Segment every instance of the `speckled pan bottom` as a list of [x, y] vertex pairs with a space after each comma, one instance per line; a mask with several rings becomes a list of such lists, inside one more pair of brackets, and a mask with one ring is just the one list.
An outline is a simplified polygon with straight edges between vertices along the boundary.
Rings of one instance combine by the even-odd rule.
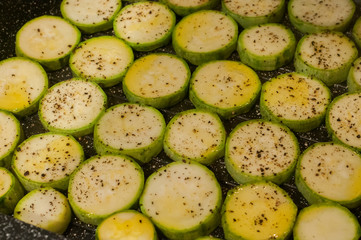
[[[55, 15], [60, 16], [60, 4], [61, 0], [46, 0], [42, 1], [36, 0], [0, 0], [0, 60], [15, 56], [15, 35], [22, 25], [31, 19], [46, 14]], [[68, 229], [63, 236], [53, 234], [35, 227], [18, 221], [10, 216], [0, 215], [0, 239], [5, 240], [10, 240], [19, 239], [23, 240], [38, 239], [50, 239], [55, 240], [59, 239], [80, 240], [84, 240], [95, 239], [95, 226], [87, 225], [74, 218], [71, 223]], [[326, 141], [331, 141], [328, 135], [324, 124], [311, 132], [296, 134], [300, 143], [301, 152], [315, 142]], [[224, 195], [231, 188], [237, 185], [227, 172], [222, 158], [209, 167], [215, 174], [222, 187]], [[21, 121], [26, 138], [32, 135], [45, 132], [36, 114], [24, 118]], [[224, 121], [224, 124], [228, 133], [239, 123], [246, 120], [260, 118], [258, 103], [250, 112], [236, 117], [230, 120]], [[280, 186], [287, 191], [300, 209], [307, 206], [307, 202], [297, 190], [293, 178], [290, 181]], [[170, 162], [170, 161], [163, 152], [143, 167], [145, 173], [145, 177], [149, 176], [153, 171]], [[121, 86], [118, 85], [105, 90], [108, 97], [109, 106], [127, 101], [121, 89]], [[194, 108], [188, 99], [173, 107], [162, 111], [167, 122], [177, 113], [184, 110]], [[50, 86], [60, 81], [68, 79], [72, 76], [69, 67], [56, 71], [48, 73]], [[294, 71], [293, 65], [289, 65], [276, 71], [268, 72], [257, 72], [261, 80], [263, 82], [280, 74]], [[86, 158], [96, 154], [92, 144], [92, 134], [78, 139], [84, 148]], [[332, 92], [332, 97], [342, 94], [346, 91], [346, 84], [340, 84], [330, 88]], [[90, 35], [83, 35], [82, 40], [101, 35], [114, 35], [111, 31], [103, 33]], [[161, 52], [174, 53], [170, 45], [152, 52]], [[222, 229], [219, 227], [211, 235], [222, 238], [224, 237]], [[352, 211], [361, 222], [361, 207]], [[238, 54], [234, 52], [229, 59], [235, 60], [239, 60]], [[148, 53], [139, 53], [135, 52], [135, 59]], [[286, 18], [283, 23], [293, 29]], [[297, 40], [302, 36], [294, 30]], [[167, 239], [160, 235], [159, 240]], [[358, 10], [361, 4], [358, 2]], [[346, 34], [350, 37], [350, 31]], [[191, 70], [194, 70], [194, 66], [191, 66]], [[357, 13], [357, 17], [361, 13]]]

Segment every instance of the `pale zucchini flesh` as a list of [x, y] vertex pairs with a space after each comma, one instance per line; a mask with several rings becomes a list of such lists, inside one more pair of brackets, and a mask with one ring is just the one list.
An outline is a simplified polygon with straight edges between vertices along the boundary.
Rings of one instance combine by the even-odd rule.
[[96, 82], [103, 87], [110, 87], [120, 83], [129, 66], [133, 63], [134, 55], [132, 49], [122, 40], [112, 36], [101, 36], [92, 38], [80, 43], [70, 56], [69, 65], [74, 75], [90, 81]]
[[24, 222], [31, 224], [49, 231], [54, 232], [60, 234], [64, 233], [68, 226], [71, 220], [71, 209], [68, 202], [67, 198], [61, 193], [52, 188], [48, 187], [46, 188], [42, 188], [36, 189], [30, 192], [21, 199], [16, 206], [14, 210], [14, 217]]
[[159, 53], [150, 54], [135, 61], [127, 72], [123, 80], [123, 90], [127, 99], [131, 102], [136, 102], [152, 106], [156, 108], [166, 108], [174, 105], [184, 99], [187, 93], [190, 75], [190, 71], [187, 63], [183, 60], [175, 55]]
[[308, 148], [300, 157], [296, 170], [296, 185], [298, 189], [310, 204], [329, 201], [336, 202], [351, 208], [358, 206], [361, 202], [361, 185], [359, 184], [361, 180], [361, 156], [355, 151], [344, 145], [338, 144], [331, 142], [319, 142]]
[[2, 86], [0, 89], [0, 109], [8, 111], [20, 116], [30, 115], [36, 111], [38, 107], [38, 102], [48, 89], [48, 78], [46, 73], [40, 64], [28, 59], [20, 57], [15, 57], [13, 58], [9, 58], [0, 62], [0, 86]]
[[168, 239], [180, 239], [189, 240], [209, 234], [218, 226], [220, 218], [220, 212], [222, 195], [220, 186], [213, 173], [204, 166], [198, 163], [189, 161], [177, 161], [169, 164], [155, 171], [147, 180], [140, 201], [140, 207], [142, 212], [147, 216], [151, 218], [153, 222], [162, 232]]
[[18, 32], [16, 36], [16, 55], [27, 57], [41, 63], [47, 70], [57, 70], [65, 66], [68, 62], [69, 56], [71, 52], [77, 45], [80, 41], [81, 34], [78, 29], [67, 21], [57, 16], [44, 15], [33, 19], [26, 23]]
[[239, 183], [253, 182], [259, 180], [265, 180], [280, 184], [288, 180], [293, 174], [297, 161], [300, 152], [296, 136], [286, 127], [280, 124], [275, 123], [263, 120], [249, 120], [241, 123], [234, 128], [227, 139], [225, 151], [225, 162], [227, 170], [233, 178]]
[[144, 173], [140, 166], [133, 160], [129, 157], [122, 155], [111, 155], [107, 154], [92, 157], [84, 162], [72, 175], [69, 182], [68, 195], [69, 201], [76, 216], [82, 221], [89, 224], [98, 225], [103, 220], [115, 212], [131, 208], [137, 201], [143, 189], [144, 181]]
[[122, 6], [121, 0], [79, 0], [63, 0], [60, 7], [61, 12], [63, 17], [79, 28], [81, 30], [86, 33], [93, 33], [110, 29], [111, 28], [116, 14], [118, 13]]
[[24, 191], [21, 185], [14, 175], [8, 170], [6, 168], [0, 167], [0, 213], [5, 214], [12, 214], [16, 205], [21, 198], [23, 197], [24, 193]]
[[175, 14], [165, 5], [159, 2], [147, 1], [141, 1], [143, 2], [134, 3], [126, 6], [119, 12], [114, 21], [114, 31], [116, 36], [122, 39], [134, 49], [138, 51], [150, 51], [165, 45], [170, 41], [172, 32], [176, 22]]
[[296, 206], [286, 192], [276, 185], [269, 182], [255, 182], [239, 186], [229, 191], [223, 205], [222, 214], [222, 226], [225, 233], [225, 239], [247, 239], [251, 240], [266, 239], [286, 239], [291, 235], [293, 226], [296, 219], [297, 211]]
[[19, 145], [14, 153], [11, 165], [12, 169], [24, 187], [28, 191], [42, 187], [50, 187], [64, 191], [68, 188], [69, 177], [84, 159], [84, 153], [80, 144], [72, 137], [67, 135], [56, 133], [45, 133], [31, 136]]
[[261, 88], [261, 82], [257, 74], [250, 68], [240, 62], [225, 60], [216, 60], [204, 64], [198, 67], [193, 73], [190, 82], [189, 98], [196, 107], [197, 108], [209, 110], [218, 114], [223, 118], [231, 118], [242, 113], [248, 112], [254, 105], [259, 95]]

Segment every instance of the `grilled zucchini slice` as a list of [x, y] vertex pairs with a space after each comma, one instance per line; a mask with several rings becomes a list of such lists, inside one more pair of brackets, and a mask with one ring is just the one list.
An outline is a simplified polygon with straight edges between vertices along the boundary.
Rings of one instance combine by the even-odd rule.
[[193, 73], [190, 83], [189, 97], [196, 108], [209, 110], [218, 114], [223, 118], [231, 118], [242, 113], [248, 112], [253, 106], [258, 99], [262, 84], [257, 74], [250, 68], [240, 62], [225, 60], [216, 60], [200, 65]]
[[361, 17], [359, 17], [356, 21], [352, 29], [351, 34], [352, 32], [352, 37], [356, 44], [359, 48], [360, 50], [361, 46]]
[[320, 142], [311, 146], [304, 151], [300, 157], [296, 168], [295, 181], [297, 188], [307, 200], [311, 204], [330, 201], [336, 202], [347, 207], [352, 208], [359, 206], [361, 203], [361, 156], [359, 153], [344, 145], [331, 142]]
[[291, 235], [293, 226], [296, 219], [297, 211], [297, 207], [285, 191], [276, 185], [269, 182], [264, 182], [260, 182], [250, 183], [236, 187], [228, 192], [222, 210], [222, 225], [225, 235], [225, 239], [245, 239], [249, 240], [268, 239], [286, 239]]
[[24, 191], [21, 185], [17, 179], [8, 169], [1, 167], [0, 168], [0, 213], [5, 214], [12, 214], [16, 205], [21, 198], [23, 197], [24, 193]]
[[69, 183], [68, 196], [70, 204], [76, 216], [82, 221], [89, 224], [98, 225], [103, 220], [117, 211], [126, 210], [132, 207], [136, 204], [144, 186], [144, 173], [140, 166], [132, 159], [124, 155], [115, 155], [107, 154], [92, 157], [81, 164], [71, 176]]
[[345, 31], [351, 22], [356, 9], [355, 1], [349, 0], [327, 0], [323, 1], [303, 0], [290, 0], [288, 4], [288, 13], [289, 19], [292, 25], [298, 30], [304, 33], [313, 33], [322, 31], [326, 30], [341, 31]]
[[297, 160], [300, 152], [296, 136], [286, 127], [280, 124], [258, 119], [243, 122], [237, 125], [228, 136], [225, 149], [225, 162], [227, 170], [233, 178], [239, 183], [244, 183], [258, 181], [262, 180], [271, 181], [277, 184], [280, 184], [286, 181], [293, 175]]
[[58, 133], [44, 133], [31, 136], [19, 145], [14, 154], [11, 165], [12, 169], [24, 187], [28, 191], [42, 187], [51, 187], [59, 190], [64, 191], [68, 188], [69, 176], [79, 165], [84, 159], [84, 153], [82, 147], [73, 137]]
[[130, 102], [134, 102], [152, 106], [156, 108], [166, 108], [175, 105], [185, 98], [188, 91], [189, 79], [191, 74], [187, 63], [182, 59], [172, 54], [160, 53], [154, 53], [137, 59], [127, 72], [123, 80], [123, 90], [125, 95]]
[[86, 33], [93, 33], [107, 30], [112, 28], [114, 18], [121, 8], [122, 4], [121, 0], [69, 0], [63, 0], [60, 6], [61, 13], [63, 17], [76, 26], [82, 31]]
[[294, 64], [296, 72], [304, 73], [308, 75], [313, 76], [323, 81], [328, 86], [346, 81], [349, 70], [352, 64], [358, 55], [358, 51], [352, 40], [340, 32], [324, 31], [326, 32], [318, 32], [304, 36], [298, 43], [296, 48]]
[[348, 91], [351, 92], [356, 92], [361, 90], [361, 58], [359, 58], [355, 60], [350, 69], [348, 74], [347, 81]]
[[276, 22], [280, 22], [283, 18], [286, 6], [285, 0], [255, 0], [251, 1], [245, 0], [222, 0], [222, 10], [234, 18], [244, 29], [249, 27], [267, 23]]
[[326, 114], [327, 107], [331, 101], [331, 93], [328, 87], [323, 83], [321, 81], [303, 74], [293, 72], [291, 73], [282, 74], [265, 83], [262, 87], [260, 102], [260, 111], [263, 118], [273, 121], [282, 123], [291, 129], [298, 132], [307, 132], [319, 126], [323, 121]]
[[219, 184], [213, 173], [206, 167], [196, 162], [184, 160], [171, 163], [159, 169], [149, 176], [145, 184], [144, 190], [140, 199], [140, 206], [142, 213], [151, 218], [153, 222], [162, 232], [168, 239], [177, 239], [192, 240], [211, 233], [218, 225], [220, 220], [220, 213], [222, 198], [222, 192]]
[[58, 70], [68, 64], [70, 54], [80, 41], [81, 35], [80, 31], [74, 26], [62, 18], [55, 16], [44, 15], [33, 19], [23, 25], [16, 35], [15, 51], [17, 55], [29, 58], [38, 62], [44, 66], [48, 70]]
[[47, 91], [48, 87], [48, 78], [46, 73], [41, 65], [29, 59], [18, 57], [6, 59], [0, 62], [0, 85], [2, 86], [0, 90], [0, 109], [8, 111], [18, 116], [24, 116], [32, 114], [37, 110], [39, 101]]
[[236, 48], [238, 33], [238, 25], [231, 17], [219, 11], [213, 10], [202, 10], [189, 15], [181, 19], [175, 27], [172, 36], [172, 44], [177, 55], [187, 60], [194, 65], [198, 65], [213, 60], [227, 59]]
[[181, 16], [185, 16], [198, 11], [203, 10], [213, 9], [219, 4], [219, 0], [161, 0], [159, 1], [170, 7], [177, 15]]
[[241, 61], [256, 70], [270, 71], [275, 70], [291, 62], [295, 51], [296, 43], [295, 37], [291, 30], [280, 24], [272, 23], [250, 27], [242, 31], [238, 39], [237, 50]]

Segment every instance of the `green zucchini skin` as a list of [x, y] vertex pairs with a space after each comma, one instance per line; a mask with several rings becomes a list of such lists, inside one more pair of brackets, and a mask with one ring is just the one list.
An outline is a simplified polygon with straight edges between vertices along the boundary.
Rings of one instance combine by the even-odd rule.
[[361, 58], [357, 58], [353, 63], [349, 71], [347, 78], [347, 82], [348, 92], [354, 93], [353, 92], [361, 91], [361, 81], [359, 71], [360, 73], [361, 59]]
[[[60, 8], [62, 16], [70, 22], [77, 27], [83, 32], [87, 34], [91, 34], [111, 29], [113, 25], [113, 21], [116, 15], [122, 7], [122, 2], [121, 0], [117, 0], [117, 3], [114, 10], [114, 6], [113, 5], [111, 9], [104, 9], [108, 12], [112, 11], [113, 13], [112, 15], [105, 17], [100, 21], [97, 21], [89, 24], [79, 21], [71, 16], [70, 15], [67, 10], [67, 5], [70, 4], [71, 0], [63, 0], [61, 3]], [[105, 12], [107, 12], [102, 9], [98, 9], [100, 10]]]
[[[354, 2], [350, 0], [346, 0], [350, 5], [350, 11], [347, 15], [340, 19], [338, 23], [327, 25], [323, 25], [311, 22], [311, 20], [303, 20], [297, 16], [297, 9], [293, 5], [296, 1], [302, 2], [298, 0], [290, 0], [287, 7], [288, 9], [288, 16], [291, 23], [295, 28], [303, 33], [314, 33], [327, 30], [344, 32], [348, 27], [352, 21], [356, 8], [356, 6]], [[322, 5], [332, 5], [333, 11], [342, 11], [342, 9], [338, 9], [336, 5], [336, 1], [330, 1], [324, 2], [320, 1], [320, 4], [316, 1], [305, 1], [304, 0], [305, 4], [313, 3], [313, 6], [310, 6], [310, 10], [313, 11], [304, 17], [308, 18], [312, 17], [312, 13], [317, 13], [317, 11], [321, 11], [321, 16], [323, 10]], [[319, 17], [319, 15], [315, 15], [315, 18]], [[318, 9], [314, 12], [313, 9]], [[308, 6], [310, 5], [305, 5]]]
[[361, 17], [359, 17], [356, 21], [353, 27], [352, 28], [351, 32], [352, 36], [352, 38], [360, 50], [361, 48]]
[[5, 214], [12, 214], [16, 205], [20, 199], [24, 196], [24, 190], [20, 183], [14, 175], [7, 169], [6, 168], [0, 167], [0, 171], [2, 172], [11, 178], [11, 185], [10, 185], [8, 190], [4, 194], [0, 195], [0, 213]]
[[[222, 11], [226, 13], [236, 20], [238, 24], [239, 24], [244, 28], [246, 28], [262, 24], [280, 22], [284, 16], [286, 7], [286, 2], [285, 0], [281, 0], [279, 5], [271, 12], [265, 15], [255, 16], [250, 16], [239, 14], [238, 14], [227, 6], [226, 2], [228, 1], [226, 0], [221, 0], [222, 6]], [[262, 1], [257, 1], [260, 2]]]
[[[178, 5], [175, 3], [169, 0], [161, 0], [159, 1], [165, 4], [170, 8], [178, 15], [183, 17], [185, 16], [201, 10], [208, 10], [215, 9], [219, 4], [220, 0], [209, 0], [204, 3], [199, 4], [195, 6], [190, 6]], [[182, 0], [178, 1], [181, 2], [181, 1]]]
[[[187, 60], [192, 64], [197, 65], [213, 60], [217, 60], [224, 59], [228, 58], [231, 54], [236, 48], [238, 35], [238, 26], [236, 22], [230, 17], [223, 13], [219, 11], [213, 10], [202, 10], [186, 16], [176, 25], [173, 31], [172, 38], [172, 45], [177, 55]], [[190, 21], [194, 18], [198, 17], [202, 17], [202, 15], [210, 15], [215, 14], [226, 19], [232, 25], [233, 31], [229, 34], [227, 43], [221, 47], [218, 47], [209, 51], [197, 51], [189, 50], [186, 46], [182, 46], [179, 41], [181, 37], [191, 34], [183, 31], [183, 27], [191, 23], [187, 22]], [[205, 25], [199, 25], [198, 22], [193, 22], [194, 25], [202, 28], [206, 27]], [[208, 30], [208, 28], [213, 26], [207, 26]]]
[[[270, 71], [275, 70], [291, 62], [293, 58], [296, 46], [296, 40], [294, 35], [291, 30], [280, 24], [273, 23], [269, 23], [250, 27], [242, 31], [238, 38], [237, 47], [237, 51], [240, 57], [240, 60], [244, 63], [256, 70], [266, 71]], [[282, 50], [273, 54], [269, 55], [260, 55], [253, 52], [252, 53], [252, 49], [249, 49], [244, 41], [248, 33], [249, 32], [255, 29], [260, 29], [257, 31], [265, 32], [261, 29], [270, 27], [277, 27], [280, 29], [284, 30], [287, 35], [289, 42]], [[259, 44], [264, 44], [264, 47], [266, 47], [266, 42], [261, 41]], [[279, 40], [277, 37], [275, 41]], [[278, 41], [282, 43], [281, 39]]]
[[[29, 58], [40, 63], [46, 70], [53, 71], [58, 70], [64, 67], [68, 64], [70, 55], [71, 53], [79, 43], [81, 38], [81, 34], [79, 30], [69, 22], [66, 20], [57, 16], [44, 15], [42, 16], [41, 16], [31, 20], [23, 25], [21, 29], [17, 32], [16, 36], [15, 49], [16, 55], [20, 57], [24, 57]], [[51, 19], [63, 21], [69, 25], [69, 27], [73, 29], [74, 33], [76, 36], [75, 41], [70, 45], [68, 50], [66, 53], [60, 54], [61, 56], [56, 58], [44, 59], [36, 57], [32, 57], [25, 53], [21, 46], [20, 45], [20, 38], [22, 37], [22, 33], [23, 29], [28, 27], [28, 26], [34, 22], [46, 20], [47, 19]]]
[[[331, 86], [335, 84], [344, 82], [347, 78], [350, 68], [352, 64], [358, 55], [358, 51], [355, 45], [352, 40], [342, 33], [333, 31], [326, 31], [322, 32], [317, 32], [312, 34], [306, 35], [299, 41], [296, 48], [294, 60], [294, 64], [296, 72], [303, 73], [321, 80], [328, 86]], [[315, 54], [311, 56], [316, 56], [317, 52], [322, 53], [318, 57], [320, 62], [323, 66], [319, 67], [309, 63], [302, 58], [302, 47], [307, 44], [303, 42], [309, 41], [307, 39], [314, 36], [318, 36], [327, 38], [328, 35], [333, 36], [339, 39], [344, 41], [345, 45], [338, 46], [341, 53], [341, 49], [347, 48], [349, 52], [352, 51], [352, 55], [348, 57], [347, 61], [340, 66], [335, 68], [330, 66], [329, 57], [326, 53], [323, 56], [322, 49], [324, 46], [320, 42], [319, 46], [315, 45], [313, 50]], [[334, 48], [335, 46], [330, 45], [326, 47]], [[317, 42], [313, 43], [317, 44]], [[316, 49], [320, 48], [320, 50]]]

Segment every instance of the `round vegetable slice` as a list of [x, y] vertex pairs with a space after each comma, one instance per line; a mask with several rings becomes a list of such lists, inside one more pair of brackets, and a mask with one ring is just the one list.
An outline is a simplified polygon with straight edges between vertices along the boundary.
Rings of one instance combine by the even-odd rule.
[[56, 189], [65, 191], [68, 187], [69, 177], [72, 172], [77, 168], [84, 158], [84, 153], [81, 146], [73, 137], [58, 133], [45, 133], [43, 134], [33, 135], [20, 144], [14, 153], [14, 155], [11, 166], [14, 172], [24, 187], [28, 191], [42, 187], [51, 187]]
[[289, 19], [293, 26], [298, 30], [304, 33], [310, 33], [319, 32], [324, 30], [345, 31], [349, 25], [355, 12], [356, 8], [354, 1], [350, 0], [330, 0], [324, 1], [302, 0], [290, 0], [288, 4], [288, 13]]
[[73, 49], [77, 46], [80, 41], [81, 35], [80, 31], [74, 26], [67, 21], [57, 16], [44, 15], [31, 20], [21, 27], [21, 29], [17, 32], [15, 49], [18, 56], [23, 56], [34, 60], [40, 63], [48, 70], [58, 70], [68, 64], [69, 56]]
[[136, 3], [130, 4], [124, 7], [117, 15], [114, 21], [114, 31], [116, 36], [122, 39], [135, 50], [140, 51], [150, 51], [165, 45], [169, 43], [176, 21], [175, 13], [162, 3], [149, 1], [143, 1]]
[[276, 185], [269, 182], [256, 182], [239, 186], [229, 191], [224, 202], [222, 212], [222, 225], [225, 235], [225, 239], [246, 239], [250, 240], [265, 239], [286, 239], [292, 233], [292, 229], [297, 216], [297, 207], [285, 191]]
[[0, 168], [0, 213], [5, 214], [12, 214], [16, 205], [21, 198], [22, 198], [24, 194], [24, 190], [19, 182], [11, 172], [5, 168], [1, 167]]
[[351, 92], [356, 92], [361, 90], [361, 58], [359, 58], [355, 60], [350, 69], [348, 74], [347, 81], [348, 91]]
[[173, 48], [178, 55], [193, 64], [198, 65], [212, 60], [227, 59], [230, 55], [236, 48], [238, 33], [238, 25], [231, 17], [219, 11], [213, 10], [202, 10], [189, 15], [181, 19], [175, 27], [173, 32], [172, 39]]
[[69, 182], [68, 195], [70, 204], [76, 216], [82, 221], [90, 224], [97, 225], [103, 220], [115, 212], [131, 208], [137, 201], [143, 189], [144, 181], [144, 173], [140, 166], [131, 158], [124, 155], [111, 155], [108, 154], [100, 156], [94, 156], [82, 163], [72, 175]]
[[247, 0], [222, 0], [222, 10], [234, 18], [244, 29], [249, 27], [267, 23], [276, 22], [280, 22], [284, 15], [286, 5], [284, 0], [254, 0], [251, 2]]
[[301, 210], [297, 218], [293, 231], [293, 236], [295, 240], [307, 240], [312, 239], [327, 240], [334, 239], [357, 240], [361, 235], [361, 230], [360, 225], [357, 219], [348, 209], [337, 204], [329, 203], [320, 203], [318, 204], [314, 204]]
[[308, 75], [313, 76], [323, 81], [326, 85], [330, 86], [337, 83], [340, 83], [346, 80], [350, 67], [359, 54], [354, 43], [345, 35], [340, 32], [325, 31], [323, 32], [318, 32], [304, 36], [298, 43], [295, 53], [294, 65], [297, 72], [304, 73]]
[[355, 93], [346, 93], [335, 98], [330, 105], [327, 111], [326, 118], [326, 126], [329, 133], [332, 137], [333, 141], [340, 142], [360, 151], [361, 149], [361, 129], [359, 125], [361, 118], [359, 114], [360, 110], [361, 102], [361, 95], [360, 91]]
[[196, 69], [193, 73], [190, 83], [189, 97], [192, 102], [197, 108], [209, 110], [218, 114], [223, 118], [230, 118], [250, 110], [257, 100], [261, 89], [261, 82], [257, 74], [250, 68], [240, 62], [225, 60], [216, 60], [203, 64]]
[[185, 16], [198, 11], [202, 10], [213, 9], [218, 5], [219, 1], [220, 0], [169, 0], [161, 0], [159, 1], [169, 6], [176, 14], [181, 16]]
[[144, 215], [134, 210], [126, 210], [114, 214], [108, 217], [98, 225], [96, 232], [96, 240], [118, 240], [124, 238], [129, 238], [147, 240], [156, 240], [158, 239], [156, 231], [150, 219]]
[[123, 80], [123, 90], [125, 95], [130, 102], [136, 102], [152, 106], [156, 108], [166, 108], [176, 104], [183, 100], [187, 93], [190, 75], [191, 74], [187, 63], [182, 59], [174, 55], [162, 53], [154, 53], [137, 59], [127, 72]]
[[112, 28], [113, 21], [116, 15], [122, 7], [122, 3], [121, 0], [69, 0], [63, 0], [60, 6], [61, 13], [64, 18], [68, 20], [82, 31], [86, 33], [93, 33], [107, 30]]
[[49, 187], [43, 188], [36, 189], [30, 192], [21, 199], [16, 206], [14, 210], [14, 218], [18, 219], [22, 221], [36, 226], [47, 230], [53, 232], [61, 234], [65, 232], [71, 220], [71, 209], [68, 202], [67, 198], [61, 193]]
[[2, 86], [0, 90], [0, 109], [8, 111], [20, 116], [30, 115], [37, 110], [39, 101], [46, 92], [48, 87], [48, 77], [41, 65], [29, 59], [18, 57], [6, 59], [0, 62], [0, 85]]
[[331, 142], [319, 142], [306, 149], [300, 157], [296, 168], [295, 181], [297, 188], [307, 200], [311, 204], [322, 202], [331, 201], [337, 202], [347, 207], [353, 208], [359, 206], [361, 203], [361, 156], [360, 154], [344, 145]]
[[133, 62], [134, 56], [132, 49], [122, 40], [112, 36], [101, 36], [89, 39], [79, 44], [77, 48], [72, 53], [69, 61], [69, 65], [74, 75], [97, 83], [103, 87], [110, 87], [120, 83], [127, 70]]
[[0, 110], [0, 147], [1, 145], [0, 152], [0, 166], [2, 167], [9, 168], [14, 151], [17, 146], [23, 138], [23, 132], [19, 120], [10, 113], [5, 111]]
[[353, 39], [358, 47], [361, 48], [361, 17], [359, 17], [356, 21], [353, 27], [351, 32], [352, 34]]
[[288, 180], [293, 174], [299, 154], [299, 150], [298, 141], [295, 135], [286, 127], [280, 124], [258, 119], [243, 122], [235, 127], [230, 134], [227, 140], [225, 149], [225, 161], [226, 167], [231, 176], [239, 183], [244, 183], [265, 180], [280, 184]]
[[132, 103], [122, 103], [114, 106], [106, 110], [105, 114], [103, 114], [96, 124], [94, 131], [94, 147], [99, 154], [110, 153], [122, 153], [130, 156], [134, 158], [141, 164], [149, 162], [156, 155], [161, 152], [163, 146], [162, 142], [166, 125], [163, 115], [155, 108], [143, 105]]
[[254, 69], [268, 71], [275, 70], [282, 66], [286, 65], [292, 61], [296, 45], [296, 40], [294, 35], [291, 30], [280, 24], [272, 23], [249, 27], [242, 31], [238, 39], [237, 51], [238, 51], [241, 61]]
[[97, 84], [78, 78], [74, 78], [69, 80], [60, 82], [50, 88], [47, 94], [43, 98], [40, 103], [38, 114], [41, 122], [44, 127], [50, 131], [74, 135], [75, 136], [83, 136], [93, 132], [94, 124], [103, 112], [105, 111], [107, 103], [107, 96]]
[[164, 137], [163, 146], [165, 152], [173, 161], [190, 160], [197, 161], [197, 162], [208, 165], [224, 155], [224, 149], [226, 138], [226, 132], [222, 122], [216, 114], [203, 110], [192, 109], [185, 111], [179, 113], [171, 119], [167, 126]]
[[158, 227], [167, 238], [172, 239], [180, 239], [189, 240], [206, 235], [213, 231], [219, 223], [222, 194], [220, 186], [213, 173], [204, 166], [198, 163], [184, 160], [171, 163], [159, 169], [150, 176], [147, 180], [140, 201], [140, 208], [143, 213], [152, 219], [153, 223]]
[[331, 92], [325, 84], [314, 78], [298, 73], [290, 73], [282, 74], [265, 83], [262, 87], [260, 102], [260, 111], [263, 118], [282, 123], [291, 129], [298, 132], [307, 132], [319, 126], [323, 121], [326, 114], [327, 107], [331, 101]]

